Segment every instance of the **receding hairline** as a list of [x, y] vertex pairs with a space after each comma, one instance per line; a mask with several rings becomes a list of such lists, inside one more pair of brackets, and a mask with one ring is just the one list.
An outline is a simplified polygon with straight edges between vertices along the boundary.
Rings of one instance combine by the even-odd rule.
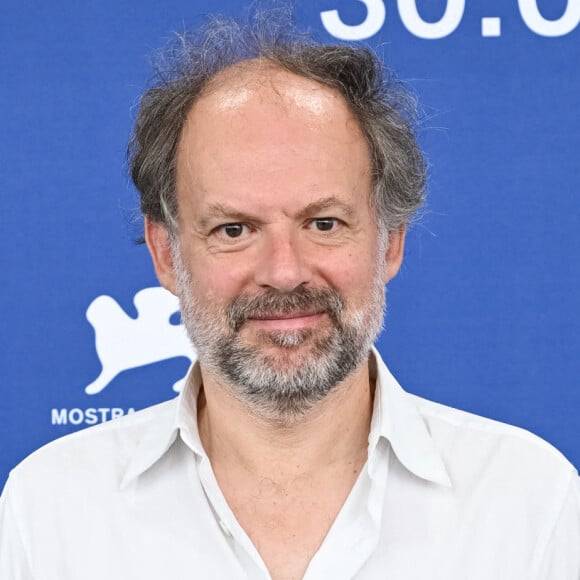
[[[189, 106], [178, 139], [177, 154], [181, 148], [187, 130], [200, 108], [206, 113], [219, 109], [230, 109], [236, 114], [246, 102], [254, 98], [264, 99], [264, 103], [273, 103], [284, 112], [297, 110], [304, 114], [304, 119], [324, 116], [328, 118], [335, 112], [342, 109], [346, 115], [346, 120], [356, 134], [366, 142], [370, 162], [371, 151], [359, 119], [346, 98], [337, 88], [287, 69], [268, 58], [259, 57], [242, 61], [224, 69], [211, 78]], [[220, 97], [231, 92], [231, 102], [227, 98], [219, 102]], [[246, 87], [248, 95], [244, 95]]]
[[290, 70], [281, 63], [268, 57], [261, 56], [237, 62], [218, 72], [208, 80], [191, 105], [189, 113], [195, 106], [197, 102], [225, 90], [230, 90], [239, 87], [255, 87], [268, 86], [277, 92], [275, 83], [276, 77], [292, 79], [297, 79], [303, 87], [311, 87], [316, 90], [322, 90], [336, 98], [351, 110], [348, 102], [337, 88], [328, 85], [320, 81]]

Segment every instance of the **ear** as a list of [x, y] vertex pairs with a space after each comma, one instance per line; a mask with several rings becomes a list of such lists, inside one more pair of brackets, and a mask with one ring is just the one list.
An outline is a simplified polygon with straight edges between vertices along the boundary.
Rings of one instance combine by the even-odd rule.
[[400, 230], [389, 234], [389, 241], [385, 259], [385, 281], [386, 283], [396, 276], [402, 263], [404, 252], [404, 247], [406, 231], [406, 227], [404, 227]]
[[175, 280], [171, 250], [169, 233], [164, 223], [152, 221], [148, 216], [145, 216], [144, 229], [144, 235], [147, 246], [151, 255], [155, 271], [160, 284], [175, 295]]

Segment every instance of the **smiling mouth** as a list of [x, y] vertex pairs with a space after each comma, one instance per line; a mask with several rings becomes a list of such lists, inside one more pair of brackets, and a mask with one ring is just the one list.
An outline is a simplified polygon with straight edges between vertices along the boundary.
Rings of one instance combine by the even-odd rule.
[[277, 330], [277, 331], [302, 329], [309, 328], [319, 323], [325, 314], [323, 311], [315, 312], [300, 312], [282, 313], [271, 313], [252, 316], [247, 319], [247, 323], [262, 330]]
[[261, 314], [258, 314], [248, 317], [249, 320], [280, 320], [298, 318], [304, 318], [318, 315], [323, 314], [323, 311], [314, 311], [302, 310], [304, 311], [280, 312], [279, 313], [273, 312]]

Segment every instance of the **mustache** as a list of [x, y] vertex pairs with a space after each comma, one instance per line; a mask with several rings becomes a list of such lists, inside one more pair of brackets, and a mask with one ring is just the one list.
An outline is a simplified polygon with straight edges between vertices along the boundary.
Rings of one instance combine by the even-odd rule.
[[266, 318], [270, 316], [290, 315], [296, 313], [326, 313], [337, 327], [341, 327], [340, 319], [345, 307], [345, 302], [338, 292], [331, 288], [314, 289], [301, 286], [289, 292], [280, 292], [274, 289], [269, 289], [262, 294], [250, 296], [242, 295], [232, 300], [226, 311], [226, 317], [232, 331], [237, 332], [249, 318]]

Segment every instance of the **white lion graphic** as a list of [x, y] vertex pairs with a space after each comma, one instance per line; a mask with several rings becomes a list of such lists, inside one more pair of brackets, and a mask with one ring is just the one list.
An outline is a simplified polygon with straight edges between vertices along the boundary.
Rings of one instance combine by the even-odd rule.
[[[100, 393], [122, 371], [179, 356], [185, 356], [192, 361], [195, 356], [195, 351], [188, 338], [183, 325], [170, 324], [170, 316], [180, 310], [178, 300], [174, 295], [161, 287], [144, 288], [135, 294], [134, 301], [138, 314], [137, 318], [131, 318], [112, 297], [105, 295], [98, 296], [88, 307], [86, 317], [94, 329], [96, 351], [103, 368], [97, 379], [85, 388], [85, 392], [90, 395]], [[178, 392], [182, 389], [185, 377], [173, 384], [173, 389]]]

